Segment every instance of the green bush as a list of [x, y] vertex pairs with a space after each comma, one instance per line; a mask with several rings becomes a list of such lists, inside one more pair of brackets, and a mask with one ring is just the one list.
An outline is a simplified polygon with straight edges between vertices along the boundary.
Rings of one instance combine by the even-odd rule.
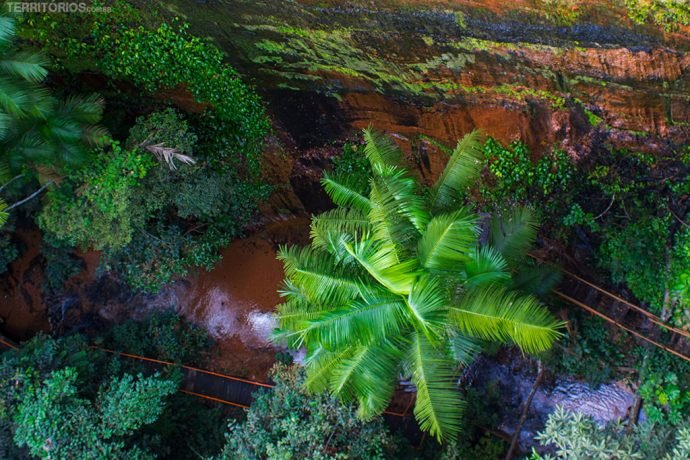
[[[185, 459], [200, 455], [207, 458], [218, 453], [222, 446], [222, 434], [225, 419], [218, 409], [211, 409], [186, 395], [175, 393], [180, 383], [181, 373], [175, 368], [162, 368], [160, 374], [152, 374], [150, 369], [139, 361], [126, 359], [91, 348], [85, 337], [76, 335], [55, 339], [40, 335], [20, 346], [19, 350], [6, 352], [0, 355], [0, 441], [15, 440], [8, 445], [0, 444], [0, 453], [9, 452], [8, 458], [25, 458], [17, 448], [23, 446], [35, 458], [67, 459], [154, 458]], [[151, 317], [141, 324], [129, 322], [120, 326], [110, 334], [103, 345], [147, 354], [155, 358], [190, 361], [191, 357], [198, 358], [206, 346], [205, 333], [172, 315]]]
[[626, 460], [639, 459], [680, 460], [690, 457], [690, 432], [686, 427], [672, 432], [666, 428], [648, 424], [628, 430], [621, 424], [610, 424], [603, 429], [591, 419], [581, 414], [574, 414], [559, 408], [548, 417], [544, 430], [536, 438], [546, 446], [552, 446], [555, 450], [554, 455], [539, 456], [535, 451], [530, 460], [561, 459], [565, 460], [614, 459]]
[[143, 155], [135, 150], [124, 150], [117, 142], [112, 142], [109, 148], [96, 150], [90, 162], [83, 168], [71, 169], [66, 179], [58, 186], [51, 188], [47, 193], [46, 204], [39, 217], [39, 226], [60, 244], [100, 250], [106, 248], [122, 248], [132, 240], [133, 235], [144, 223], [146, 215], [132, 205], [134, 198], [140, 194], [141, 179], [156, 165], [150, 155]]
[[63, 288], [68, 279], [82, 271], [83, 267], [83, 261], [73, 253], [70, 249], [53, 245], [48, 241], [44, 240], [41, 251], [45, 259], [44, 266], [44, 291], [51, 294], [59, 293]]
[[366, 422], [357, 417], [356, 411], [352, 406], [344, 405], [331, 396], [323, 394], [307, 394], [303, 388], [304, 374], [301, 368], [276, 365], [272, 377], [276, 385], [270, 391], [263, 391], [257, 396], [248, 412], [246, 421], [241, 422], [231, 421], [228, 428], [225, 447], [218, 459], [260, 459], [280, 460], [292, 458], [329, 459], [343, 459], [347, 458], [368, 459], [394, 458], [396, 444], [379, 418]]
[[480, 198], [486, 208], [491, 209], [500, 208], [509, 209], [516, 205], [530, 205], [539, 210], [542, 218], [546, 224], [553, 223], [560, 226], [564, 209], [568, 209], [573, 200], [573, 190], [572, 183], [576, 174], [575, 165], [563, 150], [553, 150], [541, 157], [538, 161], [534, 162], [526, 145], [521, 142], [512, 142], [507, 148], [493, 138], [489, 138], [484, 145], [484, 154], [487, 161], [487, 167], [483, 175], [479, 190]]
[[120, 351], [178, 363], [195, 365], [200, 363], [210, 344], [208, 336], [205, 330], [184, 320], [179, 316], [171, 312], [154, 314], [141, 321], [128, 321], [120, 325], [114, 326], [105, 338], [104, 346]]

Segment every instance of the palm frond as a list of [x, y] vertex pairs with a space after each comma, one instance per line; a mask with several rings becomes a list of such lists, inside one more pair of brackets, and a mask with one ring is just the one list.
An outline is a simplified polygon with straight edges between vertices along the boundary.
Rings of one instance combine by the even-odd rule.
[[58, 111], [61, 115], [65, 115], [81, 124], [94, 124], [101, 120], [105, 103], [103, 98], [96, 94], [93, 94], [85, 97], [77, 96], [69, 96], [60, 106]]
[[517, 207], [507, 216], [493, 216], [490, 226], [490, 245], [498, 250], [506, 259], [514, 261], [525, 257], [528, 251], [534, 243], [538, 228], [538, 223], [529, 208]]
[[424, 233], [418, 243], [417, 252], [421, 265], [430, 270], [453, 272], [459, 272], [463, 270], [464, 266], [470, 259], [470, 253], [477, 243], [478, 234], [477, 217], [464, 208], [452, 213], [439, 215], [431, 219]]
[[525, 264], [519, 267], [516, 273], [514, 273], [509, 288], [540, 297], [545, 297], [561, 282], [562, 274], [558, 267], [552, 265], [536, 266]]
[[327, 253], [315, 251], [308, 247], [303, 248], [282, 246], [279, 250], [277, 257], [284, 265], [284, 269], [287, 279], [295, 286], [299, 288], [306, 298], [312, 301], [329, 305], [340, 305], [349, 300], [356, 298], [364, 284], [358, 280], [355, 273], [345, 273], [342, 268], [337, 266], [332, 257]]
[[5, 46], [14, 40], [16, 33], [16, 20], [10, 16], [0, 15], [0, 45]]
[[0, 198], [0, 229], [6, 223], [9, 216], [9, 213], [5, 210], [7, 210], [8, 206], [4, 199]]
[[520, 296], [516, 293], [496, 286], [491, 286], [470, 291], [462, 299], [458, 305], [450, 307], [450, 317], [462, 333], [482, 339], [514, 343], [524, 352], [535, 353], [547, 350], [560, 335], [558, 329], [564, 324], [555, 319], [543, 305], [535, 298], [531, 296]]
[[400, 150], [394, 142], [388, 137], [376, 131], [371, 128], [363, 129], [365, 143], [364, 152], [370, 163], [375, 173], [382, 174], [389, 166], [397, 166], [400, 164], [402, 157]]
[[386, 341], [357, 346], [349, 358], [341, 359], [334, 366], [330, 384], [331, 391], [345, 401], [355, 399], [359, 402], [358, 414], [366, 420], [381, 413], [389, 403], [394, 391], [397, 380], [399, 359], [401, 354], [398, 348]]
[[42, 54], [34, 53], [20, 52], [10, 55], [5, 55], [0, 61], [0, 70], [3, 74], [17, 77], [29, 82], [41, 82], [48, 74], [47, 68], [48, 62]]
[[322, 346], [328, 349], [336, 349], [355, 344], [367, 344], [399, 335], [401, 330], [406, 325], [405, 304], [399, 296], [394, 296], [384, 291], [369, 295], [364, 299], [357, 299], [349, 303], [349, 305], [326, 312], [311, 320], [306, 331], [309, 340], [314, 340]]
[[403, 169], [399, 169], [383, 177], [378, 183], [386, 187], [388, 194], [393, 197], [398, 213], [407, 219], [414, 227], [418, 232], [422, 232], [425, 228], [430, 218], [424, 198], [418, 193], [416, 180], [408, 176], [407, 171]]
[[187, 155], [181, 153], [174, 148], [165, 147], [162, 143], [152, 145], [146, 145], [145, 149], [153, 154], [158, 160], [167, 164], [170, 170], [176, 170], [177, 168], [175, 160], [188, 165], [197, 163], [195, 159]]
[[369, 212], [371, 208], [371, 204], [368, 198], [362, 194], [362, 191], [358, 189], [357, 181], [346, 176], [341, 176], [335, 177], [325, 172], [321, 182], [327, 194], [336, 205], [346, 207], [353, 207], [365, 213]]
[[473, 362], [475, 358], [481, 351], [481, 343], [476, 339], [460, 334], [456, 334], [449, 339], [450, 353], [455, 362], [463, 366], [467, 366]]
[[419, 271], [416, 259], [409, 259], [400, 263], [394, 247], [390, 242], [377, 242], [370, 239], [363, 239], [354, 243], [344, 243], [346, 249], [362, 268], [387, 289], [396, 294], [407, 295], [410, 291]]
[[441, 441], [452, 439], [461, 429], [461, 419], [463, 403], [456, 385], [456, 375], [451, 361], [447, 355], [434, 347], [424, 335], [413, 334], [405, 359], [404, 367], [418, 390], [414, 411], [415, 416], [422, 430], [427, 431]]
[[312, 247], [320, 249], [326, 249], [338, 259], [342, 258], [344, 249], [341, 243], [341, 236], [348, 235], [350, 240], [354, 240], [359, 238], [364, 234], [370, 231], [369, 221], [366, 215], [356, 208], [336, 208], [312, 218], [310, 229], [310, 235]]
[[418, 278], [408, 296], [406, 303], [412, 324], [417, 324], [417, 329], [422, 331], [433, 344], [444, 332], [444, 328], [447, 310], [448, 300], [446, 292], [440, 284], [439, 279], [430, 275], [423, 275]]
[[466, 285], [473, 287], [495, 283], [504, 283], [510, 280], [510, 274], [507, 262], [498, 250], [489, 246], [487, 247], [475, 248], [470, 254], [470, 259], [465, 265], [465, 269], [467, 277]]
[[395, 256], [400, 260], [405, 254], [405, 250], [416, 235], [415, 229], [411, 222], [400, 213], [395, 197], [382, 182], [380, 178], [373, 178], [370, 183], [371, 192], [370, 197], [371, 209], [368, 214], [369, 220], [371, 224], [374, 238], [378, 241], [382, 241], [392, 243]]
[[462, 196], [463, 191], [474, 181], [478, 178], [483, 164], [482, 144], [483, 136], [480, 131], [475, 130], [463, 137], [454, 150], [443, 172], [432, 189], [432, 209], [444, 211], [458, 205], [457, 202]]

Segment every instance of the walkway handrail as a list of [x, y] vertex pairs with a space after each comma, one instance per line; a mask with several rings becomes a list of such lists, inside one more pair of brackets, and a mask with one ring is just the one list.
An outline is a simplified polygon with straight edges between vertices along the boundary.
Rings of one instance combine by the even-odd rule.
[[[647, 310], [624, 299], [619, 296], [604, 289], [581, 277], [576, 274], [565, 269], [560, 270], [569, 277], [574, 279], [598, 291], [599, 292], [620, 302], [649, 318], [653, 323], [666, 329], [690, 339], [690, 333], [684, 330], [675, 327], [665, 322], [660, 318]], [[533, 254], [528, 253], [529, 256], [538, 261], [544, 263], [548, 263], [548, 261]]]

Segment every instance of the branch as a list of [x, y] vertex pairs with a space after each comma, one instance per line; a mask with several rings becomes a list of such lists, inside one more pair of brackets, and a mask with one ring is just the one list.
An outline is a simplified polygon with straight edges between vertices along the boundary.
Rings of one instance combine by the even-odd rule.
[[6, 187], [16, 180], [22, 177], [23, 177], [24, 174], [19, 174], [1, 186], [0, 187], [0, 191], [4, 190]]
[[670, 206], [667, 205], [667, 208], [673, 217], [681, 224], [687, 228], [690, 228], [690, 225], [685, 222], [679, 217], [674, 213]]
[[544, 374], [544, 370], [540, 359], [538, 362], [538, 373], [530, 393], [526, 401], [519, 421], [511, 440], [510, 447], [506, 455], [505, 460], [511, 460], [517, 450], [520, 433], [525, 422], [534, 396], [540, 384]]
[[53, 184], [52, 180], [45, 184], [40, 188], [36, 191], [27, 197], [20, 201], [13, 204], [5, 209], [5, 212], [9, 211], [14, 208], [19, 206], [29, 201], [38, 195], [46, 189], [49, 185]]
[[609, 211], [615, 200], [615, 194], [613, 194], [612, 197], [611, 201], [606, 209], [601, 213], [598, 216], [594, 217], [594, 220], [596, 220], [600, 218], [606, 214]]

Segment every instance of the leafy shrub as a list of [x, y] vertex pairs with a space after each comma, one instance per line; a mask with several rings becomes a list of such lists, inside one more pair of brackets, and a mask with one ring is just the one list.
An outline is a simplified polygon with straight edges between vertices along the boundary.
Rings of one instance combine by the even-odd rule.
[[114, 326], [105, 339], [104, 345], [116, 350], [183, 364], [199, 364], [201, 358], [210, 345], [209, 339], [205, 330], [184, 320], [179, 316], [171, 312], [154, 314], [141, 321], [128, 321], [120, 325]]
[[666, 428], [648, 424], [630, 431], [620, 424], [610, 424], [603, 429], [591, 419], [581, 414], [574, 414], [559, 408], [548, 417], [544, 430], [536, 437], [546, 446], [553, 446], [556, 456], [548, 455], [541, 456], [533, 452], [532, 460], [564, 459], [571, 460], [588, 460], [593, 458], [630, 460], [635, 459], [649, 459], [680, 460], [690, 457], [690, 432], [686, 427], [675, 431], [675, 441]]
[[145, 218], [144, 214], [133, 205], [134, 197], [140, 193], [141, 180], [155, 164], [150, 156], [142, 155], [138, 152], [122, 148], [114, 141], [108, 149], [98, 149], [86, 167], [71, 170], [66, 179], [60, 185], [49, 190], [47, 194], [47, 203], [39, 217], [39, 226], [60, 244], [85, 248], [103, 249], [108, 248], [122, 248], [130, 242], [135, 231], [142, 226]]
[[638, 24], [643, 24], [647, 22], [652, 22], [663, 27], [667, 31], [676, 31], [680, 25], [690, 26], [690, 6], [682, 0], [625, 0], [629, 18], [634, 22]]
[[303, 388], [304, 374], [301, 368], [276, 365], [271, 376], [276, 384], [273, 389], [261, 392], [255, 399], [247, 414], [247, 420], [242, 422], [230, 421], [226, 438], [226, 445], [218, 459], [256, 459], [261, 458], [274, 460], [292, 458], [331, 459], [345, 458], [374, 459], [392, 458], [396, 448], [395, 442], [379, 418], [365, 422], [358, 418], [353, 407], [342, 404], [329, 395], [321, 394], [316, 395], [308, 394]]
[[656, 349], [651, 350], [639, 349], [638, 354], [637, 366], [644, 379], [638, 391], [645, 404], [645, 412], [650, 422], [663, 425], [681, 426], [688, 423], [690, 416], [690, 364], [675, 357], [664, 351]]
[[[217, 453], [222, 446], [222, 430], [224, 418], [218, 409], [210, 409], [185, 395], [173, 394], [179, 386], [181, 374], [175, 369], [162, 369], [162, 375], [154, 374], [139, 361], [125, 359], [91, 348], [83, 335], [75, 335], [57, 339], [39, 335], [16, 350], [0, 354], [0, 439], [13, 438], [16, 446], [26, 446], [32, 457], [58, 459], [147, 458], [191, 458], [198, 454], [207, 457]], [[163, 359], [184, 360], [199, 356], [205, 345], [205, 333], [171, 315], [151, 318], [142, 324], [126, 323], [110, 334], [105, 344], [116, 348], [137, 346], [152, 357], [160, 350]], [[6, 449], [14, 454], [17, 448], [0, 445], [0, 455]], [[8, 458], [25, 458], [18, 454]]]
[[630, 223], [616, 232], [611, 228], [604, 231], [603, 241], [600, 250], [600, 263], [611, 272], [614, 281], [626, 283], [636, 297], [649, 303], [656, 312], [660, 312], [662, 307], [665, 283], [667, 242], [671, 222], [668, 217], [641, 216], [639, 220]]
[[369, 183], [372, 173], [371, 167], [365, 155], [363, 144], [347, 143], [343, 145], [341, 156], [333, 157], [333, 175], [337, 177], [348, 177], [352, 181], [353, 187], [359, 190], [363, 190], [367, 195], [369, 192]]
[[513, 142], [507, 148], [493, 138], [489, 138], [484, 145], [484, 154], [487, 160], [487, 169], [483, 175], [479, 190], [481, 198], [487, 208], [502, 208], [509, 209], [515, 205], [530, 204], [540, 211], [547, 223], [560, 222], [563, 212], [573, 200], [571, 182], [575, 176], [575, 165], [564, 151], [554, 150], [541, 157], [537, 162], [533, 162], [527, 146], [520, 142]]
[[83, 264], [82, 260], [74, 255], [71, 250], [61, 247], [57, 247], [50, 244], [45, 240], [41, 250], [45, 259], [44, 268], [44, 276], [45, 280], [44, 285], [46, 291], [53, 294], [61, 291], [64, 287], [64, 285], [69, 278], [81, 272], [83, 268]]

